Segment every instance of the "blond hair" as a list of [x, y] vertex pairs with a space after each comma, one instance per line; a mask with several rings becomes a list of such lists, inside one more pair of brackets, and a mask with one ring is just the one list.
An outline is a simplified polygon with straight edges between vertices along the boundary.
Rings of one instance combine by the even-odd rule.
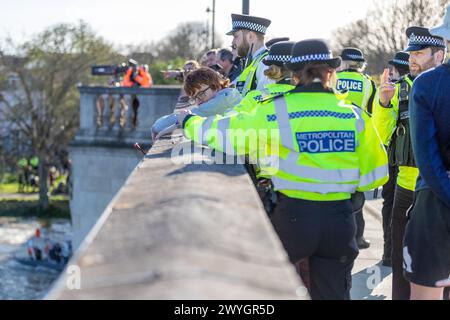
[[264, 71], [264, 75], [268, 77], [270, 79], [278, 81], [283, 79], [289, 76], [290, 73], [291, 72], [284, 67], [282, 67], [275, 65], [271, 65], [265, 70]]

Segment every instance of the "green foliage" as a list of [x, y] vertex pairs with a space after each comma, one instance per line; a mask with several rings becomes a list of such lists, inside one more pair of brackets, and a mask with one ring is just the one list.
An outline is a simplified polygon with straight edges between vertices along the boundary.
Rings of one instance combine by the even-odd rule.
[[[3, 184], [9, 184], [16, 183], [18, 182], [18, 178], [16, 174], [6, 173], [5, 173], [1, 182]], [[0, 187], [1, 189], [1, 184]]]
[[[30, 143], [34, 154], [38, 155], [43, 170], [39, 175], [46, 178], [47, 170], [46, 163], [54, 161], [57, 154], [66, 149], [68, 144], [73, 138], [78, 127], [79, 111], [79, 96], [76, 86], [80, 83], [88, 83], [91, 78], [90, 73], [90, 67], [94, 64], [103, 64], [115, 59], [117, 55], [112, 45], [100, 37], [85, 23], [81, 21], [77, 24], [58, 24], [48, 28], [30, 40], [20, 44], [15, 44], [11, 38], [7, 42], [11, 51], [17, 55], [11, 58], [0, 53], [0, 66], [6, 73], [15, 75], [18, 80], [17, 91], [17, 101], [13, 104], [7, 101], [3, 101], [2, 109], [4, 119], [14, 125], [24, 139], [23, 143]], [[41, 179], [41, 193], [40, 198], [42, 206], [46, 207], [48, 202], [45, 179]]]
[[9, 194], [13, 194], [18, 192], [19, 185], [16, 180], [16, 182], [5, 182], [0, 184], [0, 193]]
[[6, 90], [8, 88], [7, 79], [7, 75], [5, 73], [1, 72], [0, 73], [0, 91]]
[[[18, 179], [17, 175], [8, 173], [6, 173], [3, 178], [3, 180], [0, 184], [0, 193], [7, 194], [14, 194], [18, 193], [19, 187]], [[59, 183], [61, 183], [65, 184], [67, 178], [68, 177], [64, 175], [60, 175], [54, 182], [53, 186], [49, 188], [49, 191], [50, 195], [53, 191], [53, 190], [57, 188]], [[27, 187], [25, 194], [33, 194], [31, 191], [31, 187]], [[35, 192], [36, 195], [39, 189], [37, 187], [36, 190], [36, 194]], [[52, 199], [56, 198], [52, 195]], [[62, 196], [63, 198], [67, 196]]]
[[70, 218], [70, 213], [69, 202], [66, 198], [65, 200], [59, 199], [55, 199], [50, 200], [50, 204], [48, 208], [43, 211], [39, 211], [39, 204], [38, 200], [9, 199], [0, 199], [0, 216], [9, 216], [32, 217], [55, 218]]
[[17, 75], [19, 82], [18, 87], [20, 100], [14, 105], [6, 105], [4, 112], [6, 120], [14, 123], [21, 131], [26, 139], [31, 142], [34, 154], [47, 153], [51, 157], [52, 151], [57, 151], [60, 145], [65, 146], [71, 141], [78, 126], [79, 96], [76, 85], [80, 83], [89, 83], [93, 78], [90, 74], [90, 65], [107, 63], [118, 56], [112, 45], [101, 38], [84, 22], [80, 20], [79, 24], [60, 24], [52, 26], [40, 33], [30, 40], [20, 44], [15, 44], [11, 38], [7, 41], [10, 51], [16, 53], [16, 57], [12, 59], [7, 59], [2, 54], [1, 65], [8, 73]]

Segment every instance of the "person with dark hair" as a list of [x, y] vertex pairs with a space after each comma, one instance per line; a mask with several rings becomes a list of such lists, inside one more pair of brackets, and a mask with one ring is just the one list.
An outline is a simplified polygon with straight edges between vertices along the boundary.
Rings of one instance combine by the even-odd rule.
[[[234, 106], [238, 104], [242, 98], [238, 91], [234, 88], [229, 88], [229, 80], [224, 78], [221, 74], [208, 67], [202, 67], [188, 73], [186, 76], [183, 89], [186, 94], [193, 102], [197, 106], [192, 109], [192, 113], [197, 115], [206, 117], [218, 114], [224, 114], [232, 111]], [[177, 127], [177, 115], [174, 113], [162, 117], [155, 121], [151, 129], [153, 141], [157, 140], [160, 136], [173, 132]]]
[[409, 72], [409, 53], [400, 51], [396, 53], [393, 59], [389, 61], [389, 65], [391, 66], [389, 75], [392, 82], [398, 81], [400, 78], [408, 74]]
[[200, 59], [200, 66], [204, 67], [208, 67], [216, 71], [225, 77], [227, 77], [227, 75], [225, 71], [221, 65], [219, 63], [219, 49], [212, 49], [203, 54], [203, 55]]
[[357, 191], [364, 192], [382, 185], [387, 181], [387, 155], [367, 113], [342, 99], [342, 95], [333, 89], [336, 74], [335, 70], [341, 63], [340, 57], [334, 58], [327, 44], [323, 40], [313, 39], [297, 42], [292, 48], [290, 61], [285, 66], [293, 72], [293, 77], [296, 87], [290, 91], [268, 98], [250, 112], [243, 112], [226, 116], [202, 117], [184, 112], [179, 114], [178, 120], [182, 125], [186, 137], [198, 143], [206, 144], [219, 151], [232, 155], [248, 155], [258, 161], [263, 174], [271, 178], [278, 199], [277, 204], [270, 218], [293, 264], [308, 257], [310, 280], [310, 291], [312, 299], [350, 299], [351, 271], [358, 252], [355, 237], [356, 229], [351, 199], [351, 195]]
[[410, 52], [409, 63], [410, 73], [403, 77], [394, 84], [389, 80], [389, 70], [385, 69], [380, 81], [381, 85], [374, 106], [373, 119], [384, 144], [389, 146], [390, 155], [389, 156], [390, 164], [398, 167], [398, 172], [395, 190], [391, 221], [392, 245], [392, 299], [397, 300], [410, 300], [410, 285], [403, 275], [403, 258], [404, 252], [403, 241], [407, 219], [407, 211], [413, 203], [413, 196], [419, 171], [416, 164], [412, 148], [411, 141], [409, 106], [409, 98], [414, 79], [422, 73], [441, 64], [444, 57], [445, 43], [442, 38], [431, 35], [427, 28], [413, 26], [406, 29], [406, 34], [409, 39], [408, 46], [405, 51]]
[[236, 81], [236, 78], [241, 74], [244, 69], [244, 66], [245, 58], [242, 58], [237, 55], [237, 50], [235, 45], [233, 45], [231, 50], [233, 57], [233, 68], [232, 68], [228, 77], [233, 85]]
[[218, 56], [217, 63], [222, 67], [224, 72], [226, 76], [227, 77], [232, 81], [234, 80], [233, 76], [233, 72], [237, 69], [237, 67], [234, 63], [233, 54], [231, 50], [224, 48], [220, 49], [217, 56]]

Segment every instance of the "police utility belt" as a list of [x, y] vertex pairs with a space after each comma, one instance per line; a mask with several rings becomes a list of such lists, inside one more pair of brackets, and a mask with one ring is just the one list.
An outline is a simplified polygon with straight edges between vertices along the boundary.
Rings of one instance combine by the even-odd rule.
[[278, 202], [279, 196], [282, 193], [275, 192], [273, 184], [271, 180], [266, 178], [260, 178], [257, 180], [256, 187], [259, 195], [262, 201], [264, 207], [266, 211], [269, 215], [272, 214], [274, 209]]

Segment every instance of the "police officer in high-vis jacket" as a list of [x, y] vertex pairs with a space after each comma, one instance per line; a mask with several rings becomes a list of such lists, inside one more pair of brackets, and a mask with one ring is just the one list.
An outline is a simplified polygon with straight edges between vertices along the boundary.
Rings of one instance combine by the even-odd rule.
[[286, 93], [271, 97], [248, 113], [242, 112], [234, 115], [205, 118], [182, 113], [178, 116], [187, 137], [199, 143], [208, 145], [227, 154], [249, 154], [261, 161], [260, 167], [272, 180], [278, 199], [277, 205], [270, 218], [292, 262], [309, 257], [310, 291], [312, 299], [350, 299], [351, 272], [358, 250], [355, 239], [355, 221], [352, 212], [351, 194], [357, 191], [368, 191], [387, 182], [387, 155], [367, 113], [361, 109], [341, 99], [332, 88], [332, 80], [341, 61], [340, 57], [334, 58], [327, 44], [323, 40], [312, 39], [298, 42], [293, 47], [291, 60], [285, 65], [292, 71], [296, 87]]
[[363, 73], [366, 67], [366, 61], [362, 51], [356, 48], [344, 48], [341, 54], [342, 63], [337, 74], [337, 89], [341, 91], [348, 91], [348, 100], [357, 105], [366, 111], [372, 114], [372, 106], [377, 87], [371, 77]]
[[[376, 87], [374, 81], [367, 75], [363, 73], [366, 66], [366, 61], [362, 51], [356, 48], [344, 48], [341, 54], [342, 63], [337, 74], [337, 89], [341, 91], [347, 91], [348, 93], [347, 99], [356, 105], [368, 112], [371, 113], [373, 101], [376, 91]], [[365, 222], [363, 216], [363, 211], [362, 207], [355, 213], [357, 228], [356, 239], [359, 249], [367, 249], [371, 244], [364, 237]]]
[[264, 88], [265, 84], [274, 83], [264, 75], [264, 70], [268, 67], [261, 62], [268, 53], [268, 49], [265, 45], [265, 33], [271, 22], [270, 20], [264, 18], [246, 15], [232, 14], [232, 30], [226, 34], [233, 36], [232, 47], [236, 48], [238, 56], [246, 59], [242, 73], [232, 82], [244, 97], [251, 90]]
[[430, 35], [428, 28], [418, 27], [411, 27], [406, 30], [406, 34], [409, 38], [408, 47], [404, 50], [410, 53], [409, 61], [410, 73], [403, 77], [394, 84], [389, 79], [389, 70], [385, 69], [381, 79], [381, 85], [374, 102], [373, 119], [384, 145], [389, 145], [389, 162], [398, 167], [398, 171], [391, 222], [392, 242], [392, 261], [393, 275], [392, 298], [398, 300], [408, 300], [410, 296], [410, 286], [403, 276], [403, 241], [407, 219], [406, 214], [413, 201], [413, 196], [419, 171], [416, 166], [411, 144], [409, 124], [409, 94], [415, 77], [427, 70], [437, 66], [443, 62], [436, 59], [435, 53], [445, 47], [445, 43], [442, 38]]
[[[398, 169], [397, 166], [393, 165], [391, 160], [389, 167], [389, 179], [387, 183], [383, 185], [382, 192], [383, 203], [382, 210], [383, 237], [384, 243], [383, 249], [382, 264], [391, 268], [392, 264], [391, 256], [392, 248], [392, 236], [391, 229], [392, 211], [394, 200], [394, 195]], [[409, 54], [401, 51], [396, 53], [392, 59], [388, 63], [390, 66], [389, 77], [391, 81], [395, 82], [409, 73]], [[386, 146], [387, 150], [388, 146]]]

